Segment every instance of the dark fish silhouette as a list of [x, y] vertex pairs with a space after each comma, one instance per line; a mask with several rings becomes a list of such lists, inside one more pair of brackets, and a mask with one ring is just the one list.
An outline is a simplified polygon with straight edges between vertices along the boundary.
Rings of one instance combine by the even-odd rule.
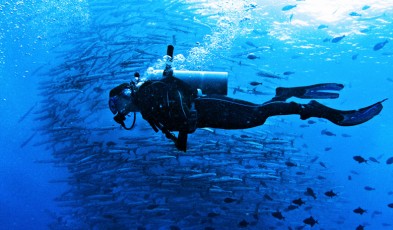
[[341, 136], [347, 138], [352, 136], [348, 134], [342, 134]]
[[388, 205], [389, 208], [393, 208], [393, 203], [391, 203], [389, 204]]
[[300, 206], [294, 205], [290, 205], [284, 210], [287, 211], [291, 211], [296, 209]]
[[319, 162], [319, 163], [323, 168], [327, 168], [327, 167], [324, 162]]
[[236, 201], [237, 201], [237, 199], [233, 199], [233, 198], [228, 197], [224, 199], [224, 202], [227, 203], [232, 203]]
[[338, 195], [336, 193], [335, 194], [332, 190], [325, 192], [325, 195], [331, 198]]
[[322, 176], [318, 175], [320, 176], [317, 176], [317, 179], [321, 180], [325, 180], [326, 178]]
[[277, 212], [273, 212], [272, 215], [274, 217], [280, 220], [284, 220], [285, 218], [280, 211], [275, 211]]
[[368, 161], [363, 158], [364, 157], [359, 156], [355, 156], [352, 158], [360, 164], [361, 163], [365, 163]]
[[355, 54], [353, 55], [352, 56], [352, 60], [356, 60], [359, 54]]
[[247, 221], [243, 219], [243, 220], [238, 223], [238, 227], [242, 228], [246, 228], [249, 224], [249, 222], [247, 222]]
[[331, 132], [326, 129], [322, 130], [321, 133], [322, 135], [331, 136], [335, 136], [337, 135]]
[[364, 230], [364, 226], [362, 225], [358, 225], [356, 228], [356, 230]]
[[381, 215], [383, 213], [379, 211], [374, 211], [372, 214], [372, 218], [373, 218], [378, 215]]
[[305, 195], [313, 197], [315, 199], [316, 199], [316, 195], [312, 189], [313, 188], [307, 188], [306, 192], [304, 193]]
[[287, 71], [282, 74], [284, 75], [291, 75], [296, 73], [291, 71]]
[[287, 11], [292, 9], [296, 7], [298, 5], [287, 5], [283, 7], [282, 10], [283, 11]]
[[265, 194], [264, 197], [264, 199], [271, 201], [273, 201], [273, 199], [267, 194]]
[[311, 216], [310, 217], [303, 220], [303, 224], [304, 223], [311, 226], [312, 227], [316, 224], [318, 224], [318, 221], [316, 220]]
[[296, 199], [291, 202], [297, 205], [300, 206], [306, 203], [300, 198]]
[[308, 120], [307, 123], [310, 124], [315, 124], [316, 122], [312, 120]]
[[255, 86], [261, 85], [264, 83], [260, 82], [252, 81], [251, 83], [250, 81], [250, 85]]
[[210, 218], [214, 218], [215, 217], [220, 216], [220, 214], [215, 212], [209, 212], [207, 216]]
[[373, 162], [378, 163], [380, 163], [377, 159], [373, 157], [369, 157], [368, 159]]
[[253, 59], [257, 59], [259, 57], [257, 56], [253, 53], [249, 53], [247, 56], [247, 58], [253, 60]]
[[318, 26], [318, 29], [323, 29], [328, 28], [328, 26], [323, 24], [322, 24]]
[[369, 186], [365, 186], [364, 189], [368, 191], [372, 191], [376, 189], [374, 188]]
[[362, 15], [356, 12], [352, 12], [348, 14], [351, 16], [362, 16]]
[[170, 228], [168, 229], [173, 230], [180, 230], [180, 227], [173, 225], [172, 225], [168, 227]]
[[383, 47], [390, 41], [386, 40], [385, 41], [375, 44], [373, 48], [374, 51], [377, 51], [383, 48]]
[[286, 164], [285, 165], [289, 167], [295, 167], [298, 165], [292, 162], [288, 161], [284, 163]]
[[310, 163], [314, 163], [320, 158], [318, 156], [314, 157], [314, 158], [310, 160]]
[[342, 40], [346, 35], [341, 35], [343, 36], [336, 37], [331, 40], [332, 43], [336, 43]]
[[366, 10], [370, 8], [370, 6], [368, 5], [364, 5], [362, 8], [362, 10]]
[[386, 164], [389, 164], [387, 165], [392, 164], [393, 164], [393, 157], [391, 157], [387, 159]]
[[330, 151], [332, 148], [333, 147], [325, 147], [324, 151]]
[[353, 212], [361, 215], [366, 212], [368, 212], [360, 207], [359, 207], [355, 209], [354, 208]]

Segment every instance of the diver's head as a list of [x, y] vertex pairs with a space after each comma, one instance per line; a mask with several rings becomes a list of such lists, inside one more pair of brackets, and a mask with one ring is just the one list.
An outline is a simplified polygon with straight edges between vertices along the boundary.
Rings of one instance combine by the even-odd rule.
[[109, 107], [112, 113], [116, 115], [117, 114], [124, 116], [131, 112], [135, 112], [139, 110], [135, 104], [135, 86], [132, 84], [124, 83], [114, 88], [110, 91], [109, 98], [110, 96], [109, 103]]

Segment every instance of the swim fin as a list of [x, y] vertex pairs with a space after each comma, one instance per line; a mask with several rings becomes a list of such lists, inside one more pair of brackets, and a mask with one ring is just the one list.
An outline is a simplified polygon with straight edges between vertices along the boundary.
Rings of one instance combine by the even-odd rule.
[[272, 101], [284, 101], [291, 97], [295, 97], [303, 99], [329, 99], [338, 98], [340, 94], [331, 92], [325, 92], [328, 91], [338, 91], [344, 88], [344, 84], [330, 83], [324, 83], [322, 84], [317, 84], [308, 86], [294, 87], [280, 87], [276, 88], [276, 94]]
[[365, 122], [369, 120], [380, 113], [383, 107], [381, 103], [388, 99], [383, 100], [378, 102], [372, 105], [356, 110], [352, 110], [344, 111], [333, 109], [321, 104], [314, 100], [307, 104], [302, 106], [302, 110], [300, 114], [302, 121], [311, 117], [315, 117], [324, 118], [340, 126], [352, 126], [360, 124]]

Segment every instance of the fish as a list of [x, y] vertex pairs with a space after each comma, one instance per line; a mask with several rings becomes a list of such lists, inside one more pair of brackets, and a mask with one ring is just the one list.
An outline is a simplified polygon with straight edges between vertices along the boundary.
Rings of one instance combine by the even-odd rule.
[[247, 56], [248, 59], [253, 60], [259, 58], [258, 56], [253, 53], [249, 53]]
[[318, 175], [320, 176], [317, 176], [317, 179], [321, 180], [325, 180], [327, 178], [322, 176]]
[[283, 7], [282, 10], [283, 11], [288, 11], [296, 7], [298, 5], [287, 5]]
[[322, 130], [321, 133], [322, 135], [331, 136], [335, 136], [337, 135], [331, 132], [326, 129]]
[[243, 220], [238, 223], [238, 227], [242, 228], [246, 228], [249, 224], [249, 222], [247, 222], [247, 221], [243, 219]]
[[273, 73], [269, 72], [265, 70], [259, 70], [257, 73], [257, 75], [261, 77], [265, 77], [275, 79], [286, 79], [282, 77]]
[[384, 52], [380, 54], [383, 54], [381, 55], [388, 56], [392, 56], [393, 54], [393, 52]]
[[274, 201], [273, 200], [268, 194], [266, 194], [262, 197], [265, 197], [263, 198], [270, 201]]
[[22, 148], [26, 146], [36, 135], [38, 132], [37, 130], [36, 132], [35, 132], [20, 145], [20, 148]]
[[310, 124], [314, 124], [317, 123], [313, 120], [308, 120], [307, 123]]
[[285, 164], [286, 166], [291, 167], [295, 167], [298, 165], [294, 163], [289, 161], [286, 161]]
[[254, 43], [250, 41], [246, 41], [246, 44], [252, 47], [257, 48], [258, 48], [258, 46], [254, 44]]
[[291, 202], [297, 205], [300, 206], [306, 203], [300, 198], [296, 199]]
[[323, 29], [328, 28], [328, 26], [324, 24], [320, 24], [322, 25], [319, 25], [317, 29]]
[[367, 163], [367, 159], [366, 161], [362, 156], [355, 156], [352, 158], [360, 164], [361, 163]]
[[311, 226], [312, 228], [315, 224], [319, 224], [317, 220], [315, 220], [311, 215], [310, 217], [303, 220], [303, 224], [304, 223]]
[[343, 133], [345, 134], [340, 135], [345, 138], [351, 137], [351, 135], [347, 134]]
[[342, 35], [342, 36], [335, 37], [330, 41], [333, 43], [337, 43], [341, 41], [342, 39], [346, 37], [346, 35]]
[[284, 210], [287, 211], [291, 211], [296, 209], [300, 206], [294, 205], [290, 205]]
[[219, 216], [220, 216], [220, 214], [215, 212], [209, 212], [207, 215], [207, 217], [212, 218]]
[[224, 199], [224, 202], [227, 203], [232, 203], [238, 200], [233, 198], [228, 197]]
[[381, 42], [378, 43], [374, 45], [373, 50], [376, 51], [377, 51], [383, 48], [389, 41], [386, 39], [385, 41]]
[[389, 203], [387, 206], [390, 208], [393, 208], [393, 203]]
[[319, 162], [319, 163], [323, 168], [327, 168], [327, 167], [324, 162]]
[[250, 85], [255, 86], [261, 85], [264, 83], [260, 82], [252, 81], [251, 83], [250, 81]]
[[284, 220], [285, 218], [280, 211], [276, 211], [272, 213], [272, 216], [280, 220]]
[[380, 215], [383, 213], [379, 211], [374, 211], [372, 214], [373, 219], [376, 215]]
[[325, 147], [324, 151], [330, 151], [332, 148], [333, 147]]
[[357, 208], [352, 211], [357, 214], [364, 215], [362, 214], [368, 212], [360, 207]]
[[309, 186], [304, 194], [307, 196], [310, 196], [314, 198], [315, 199], [316, 199], [316, 195], [312, 189], [313, 188], [309, 188]]
[[291, 71], [286, 71], [282, 74], [285, 75], [291, 75], [296, 73], [292, 71]]
[[358, 53], [353, 55], [352, 56], [352, 60], [357, 60], [359, 54]]
[[374, 188], [369, 186], [365, 186], [364, 189], [368, 191], [372, 191], [376, 189]]
[[320, 157], [316, 156], [314, 158], [310, 160], [310, 163], [315, 163], [319, 158]]
[[393, 164], [393, 157], [391, 157], [386, 160], [386, 164], [391, 165], [389, 164]]
[[370, 6], [368, 5], [364, 5], [362, 8], [362, 10], [366, 10], [370, 8]]
[[322, 41], [325, 42], [330, 42], [332, 40], [330, 38], [326, 38]]
[[373, 162], [378, 163], [380, 163], [377, 159], [373, 157], [369, 157], [368, 159]]
[[325, 192], [325, 195], [331, 198], [338, 195], [336, 193], [335, 194], [332, 190]]
[[34, 109], [38, 103], [37, 102], [31, 107], [30, 108], [23, 116], [19, 117], [21, 118], [18, 120], [18, 123], [22, 122]]
[[358, 225], [355, 230], [364, 230], [364, 227], [366, 226], [360, 225]]
[[356, 12], [352, 12], [348, 14], [351, 16], [359, 17], [362, 16], [362, 15]]

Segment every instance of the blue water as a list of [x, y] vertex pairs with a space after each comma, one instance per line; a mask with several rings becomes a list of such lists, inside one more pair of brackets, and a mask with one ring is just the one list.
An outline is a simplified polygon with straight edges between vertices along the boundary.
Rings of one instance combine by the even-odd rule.
[[[367, 229], [393, 229], [393, 209], [387, 206], [393, 202], [393, 166], [385, 163], [392, 156], [393, 116], [392, 98], [393, 80], [393, 4], [387, 1], [251, 1], [88, 1], [64, 0], [59, 2], [33, 1], [9, 1], [0, 3], [0, 167], [0, 229], [162, 229], [291, 229], [312, 228], [302, 222], [312, 215], [318, 222], [313, 229], [356, 229], [360, 224]], [[298, 116], [270, 117], [264, 126], [243, 130], [200, 130], [189, 136], [189, 152], [181, 153], [159, 133], [155, 134], [138, 114], [136, 130], [126, 131], [115, 125], [107, 105], [109, 90], [120, 83], [128, 81], [136, 70], [143, 74], [148, 67], [163, 67], [162, 58], [169, 43], [175, 46], [175, 69], [225, 71], [229, 73], [228, 96], [259, 103], [269, 100], [278, 86], [295, 86], [329, 82], [345, 84], [338, 99], [320, 101], [326, 106], [347, 110], [364, 107], [388, 97], [381, 113], [370, 121], [354, 127], [340, 127], [320, 119], [311, 119], [315, 124], [300, 120]], [[301, 198], [307, 203], [290, 212], [285, 210], [292, 200]], [[274, 74], [281, 79], [264, 78], [256, 74], [262, 70]], [[308, 187], [315, 191], [317, 200], [304, 194]], [[286, 219], [280, 221], [271, 214], [279, 210]], [[353, 156], [362, 156], [368, 161], [359, 165]], [[385, 46], [377, 51], [372, 48], [387, 39]], [[323, 194], [331, 189], [338, 195], [330, 198]], [[362, 215], [352, 212], [359, 207], [368, 211]], [[253, 81], [264, 83], [255, 87], [249, 84]], [[331, 132], [336, 136], [323, 135], [323, 130]], [[297, 163], [295, 167], [286, 166], [286, 162]], [[238, 87], [246, 92], [233, 92]], [[254, 95], [254, 89], [264, 95]], [[233, 181], [219, 182], [230, 177]], [[295, 72], [289, 75], [283, 75], [287, 71]], [[377, 159], [380, 163], [373, 162], [370, 157]], [[342, 40], [333, 39], [345, 35]]]

